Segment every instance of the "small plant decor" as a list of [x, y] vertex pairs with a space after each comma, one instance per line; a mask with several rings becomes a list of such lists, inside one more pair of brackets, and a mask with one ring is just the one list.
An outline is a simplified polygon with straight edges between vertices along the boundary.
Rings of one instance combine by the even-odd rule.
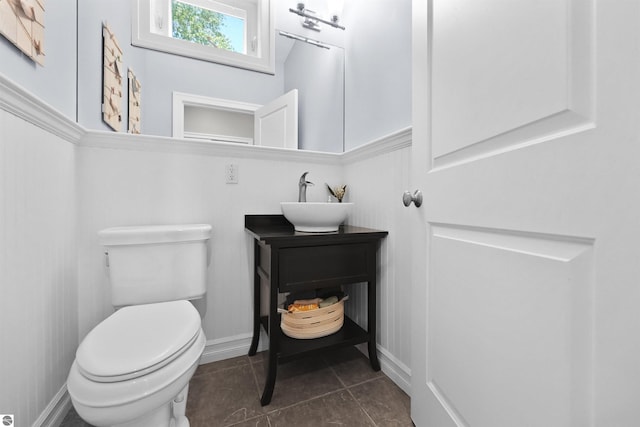
[[347, 184], [339, 187], [336, 187], [332, 188], [329, 184], [325, 183], [331, 195], [337, 199], [339, 203], [342, 203], [342, 199], [344, 198], [346, 191]]

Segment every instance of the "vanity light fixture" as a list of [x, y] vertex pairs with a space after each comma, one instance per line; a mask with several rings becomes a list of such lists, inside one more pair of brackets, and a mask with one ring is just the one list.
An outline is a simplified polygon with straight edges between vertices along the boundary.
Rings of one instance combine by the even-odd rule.
[[345, 27], [338, 24], [339, 18], [337, 11], [331, 11], [331, 15], [330, 19], [325, 19], [318, 17], [314, 11], [305, 8], [305, 3], [298, 3], [296, 9], [290, 8], [289, 11], [298, 15], [305, 18], [302, 24], [303, 27], [316, 31], [320, 31], [320, 23], [323, 23], [339, 29], [345, 30]]
[[322, 42], [304, 37], [286, 32], [280, 30], [279, 33], [281, 35], [292, 39], [301, 41], [318, 47], [326, 49], [330, 49], [330, 47]]

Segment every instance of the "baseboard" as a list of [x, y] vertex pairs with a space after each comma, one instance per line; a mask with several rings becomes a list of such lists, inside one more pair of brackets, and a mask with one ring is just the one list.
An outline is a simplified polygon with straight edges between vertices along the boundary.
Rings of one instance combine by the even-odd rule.
[[[240, 334], [238, 335], [215, 340], [208, 340], [200, 360], [200, 364], [204, 364], [232, 358], [240, 356], [247, 355], [251, 344], [252, 334]], [[258, 351], [262, 351], [268, 348], [266, 345], [267, 337], [265, 333], [261, 331], [261, 336], [258, 347]]]
[[401, 362], [385, 349], [379, 346], [378, 347], [378, 354], [382, 371], [399, 387], [408, 395], [411, 396], [411, 369]]
[[32, 425], [32, 427], [56, 427], [60, 426], [71, 406], [71, 402], [70, 397], [67, 391], [66, 382], [53, 398], [44, 410]]
[[[240, 334], [235, 336], [214, 340], [208, 340], [200, 360], [200, 364], [204, 364], [232, 358], [240, 356], [247, 355], [251, 342], [252, 334]], [[400, 361], [387, 350], [379, 345], [377, 347], [379, 359], [382, 371], [397, 385], [407, 394], [411, 396], [411, 372], [410, 368]], [[263, 351], [267, 349], [267, 335], [262, 331], [258, 347], [258, 351]], [[356, 346], [363, 354], [368, 355], [367, 344], [363, 344]]]
[[[379, 345], [377, 345], [378, 357], [382, 371], [399, 387], [408, 395], [411, 396], [411, 372], [410, 368], [400, 361], [387, 350]], [[361, 344], [356, 346], [364, 355], [368, 357], [368, 349], [367, 344]]]

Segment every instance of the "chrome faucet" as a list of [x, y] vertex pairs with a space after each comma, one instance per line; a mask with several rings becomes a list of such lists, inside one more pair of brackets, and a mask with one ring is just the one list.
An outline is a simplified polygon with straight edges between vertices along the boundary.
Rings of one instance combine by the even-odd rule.
[[300, 178], [299, 183], [299, 193], [298, 202], [306, 202], [306, 194], [307, 186], [310, 185], [315, 185], [311, 182], [306, 180], [306, 175], [310, 172], [304, 172]]

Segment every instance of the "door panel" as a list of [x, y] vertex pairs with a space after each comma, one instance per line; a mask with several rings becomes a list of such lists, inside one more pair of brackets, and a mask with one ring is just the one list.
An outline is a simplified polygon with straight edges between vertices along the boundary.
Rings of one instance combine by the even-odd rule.
[[433, 1], [433, 27], [431, 60], [433, 118], [432, 123], [432, 147], [434, 167], [467, 161], [544, 141], [593, 126], [593, 24], [588, 18], [592, 4], [588, 1], [545, 1], [491, 2], [468, 2], [464, 0]]
[[[464, 0], [448, 1], [434, 1], [433, 50], [433, 106], [433, 145], [435, 158], [445, 154], [554, 114], [567, 109], [568, 64], [567, 59], [567, 1], [534, 1], [499, 2], [499, 7], [491, 7], [485, 2], [468, 2]], [[518, 102], [525, 97], [527, 103]]]
[[556, 237], [435, 225], [431, 227], [432, 237], [430, 251], [432, 269], [429, 284], [428, 337], [429, 343], [427, 356], [430, 388], [463, 425], [584, 425], [579, 422], [588, 407], [591, 382], [592, 291], [591, 270], [592, 242], [568, 240]]
[[264, 146], [298, 149], [298, 90], [294, 89], [260, 108], [254, 113], [254, 144]]
[[636, 426], [640, 417], [640, 408], [632, 397], [640, 395], [640, 292], [636, 282], [640, 276], [640, 196], [640, 45], [640, 2], [596, 2], [592, 0], [522, 0], [515, 2], [500, 0], [413, 0], [413, 114], [412, 181], [424, 194], [423, 206], [407, 211], [419, 237], [413, 242], [412, 339], [412, 417], [417, 427], [468, 426]]

